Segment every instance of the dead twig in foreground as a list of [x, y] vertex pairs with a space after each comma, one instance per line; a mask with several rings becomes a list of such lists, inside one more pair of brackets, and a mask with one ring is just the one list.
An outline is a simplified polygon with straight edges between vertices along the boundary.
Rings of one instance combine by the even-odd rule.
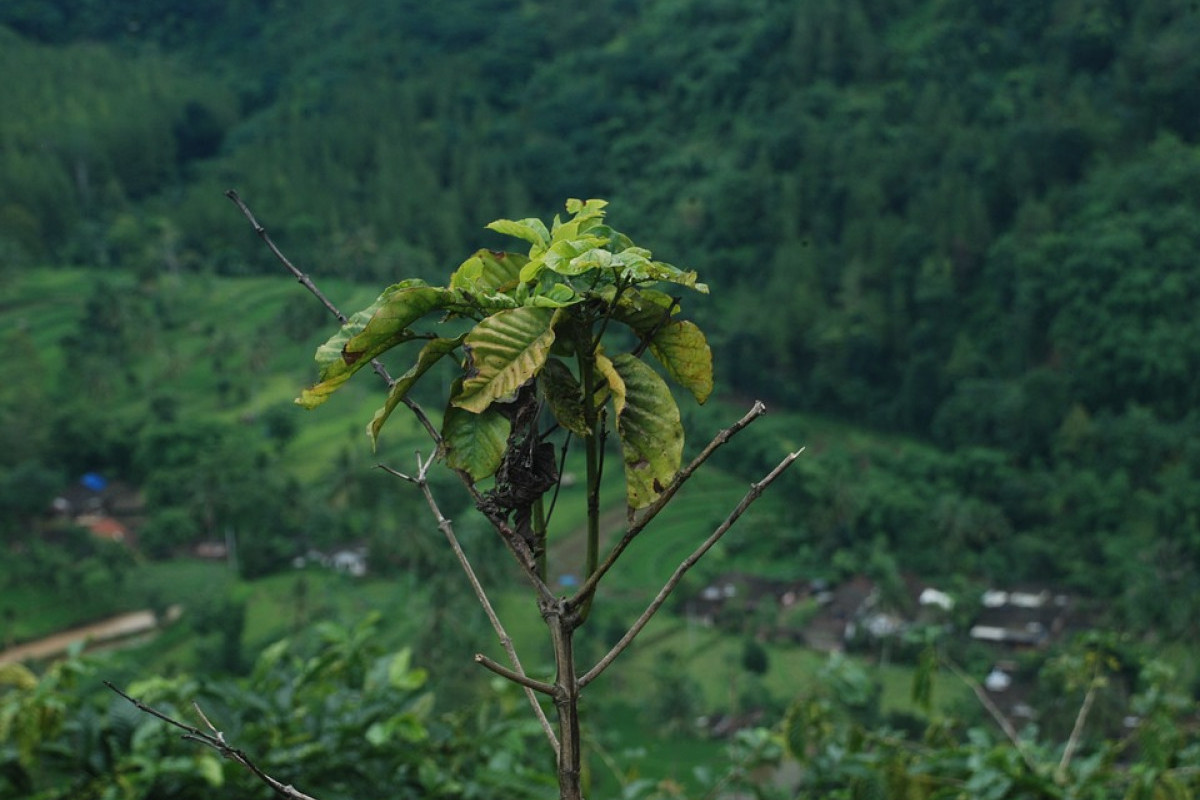
[[104, 685], [143, 712], [151, 715], [183, 731], [183, 739], [200, 743], [217, 751], [225, 758], [239, 763], [280, 796], [289, 800], [317, 800], [317, 799], [279, 781], [266, 773], [243, 751], [229, 744], [222, 733], [209, 720], [197, 704], [193, 702], [193, 707], [211, 733], [207, 733], [191, 725], [181, 722], [127, 694], [110, 682], [104, 680]]

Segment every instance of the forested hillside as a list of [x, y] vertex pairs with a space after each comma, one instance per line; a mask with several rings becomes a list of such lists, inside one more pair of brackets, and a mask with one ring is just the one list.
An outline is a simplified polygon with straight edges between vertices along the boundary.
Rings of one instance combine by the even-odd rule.
[[[1200, 210], [1200, 15], [1186, 2], [722, 2], [596, 3], [564, 15], [549, 3], [472, 2], [450, 15], [420, 2], [363, 3], [351, 8], [247, 2], [103, 4], [65, 1], [4, 4], [0, 61], [11, 76], [0, 131], [0, 243], [6, 274], [41, 263], [133, 269], [142, 281], [177, 272], [237, 274], [275, 269], [220, 195], [232, 185], [253, 201], [280, 240], [316, 272], [380, 284], [404, 276], [440, 277], [475, 245], [491, 243], [480, 225], [499, 216], [546, 215], [568, 196], [607, 196], [628, 229], [704, 275], [738, 310], [710, 321], [722, 390], [931, 440], [949, 453], [936, 475], [907, 460], [870, 470], [895, 485], [849, 509], [832, 540], [810, 512], [797, 509], [798, 535], [820, 552], [886, 544], [903, 565], [921, 565], [939, 524], [928, 508], [952, 506], [966, 568], [980, 568], [972, 553], [993, 549], [1011, 577], [1070, 581], [1120, 595], [1162, 585], [1192, 590], [1200, 547], [1197, 433]], [[966, 476], [979, 461], [1005, 478]], [[1143, 593], [1126, 608], [1148, 614]]]
[[[841, 460], [811, 458], [775, 548], [815, 570], [848, 567], [879, 551], [905, 569], [1054, 582], [1113, 598], [1114, 623], [1194, 635], [1200, 542], [1200, 329], [1200, 12], [1185, 0], [1016, 2], [961, 0], [684, 0], [593, 2], [564, 13], [557, 3], [471, 0], [450, 11], [424, 1], [280, 4], [266, 0], [58, 2], [5, 2], [0, 13], [0, 70], [9, 76], [0, 124], [0, 281], [38, 265], [131, 270], [144, 288], [164, 274], [253, 274], [277, 269], [221, 193], [236, 186], [288, 251], [315, 273], [380, 285], [409, 275], [439, 280], [475, 247], [496, 242], [481, 226], [495, 217], [548, 216], [568, 197], [607, 197], [622, 228], [700, 274], [733, 304], [698, 309], [715, 347], [720, 393], [764, 397], [776, 408], [820, 413], [934, 446], [874, 444]], [[27, 421], [41, 397], [7, 391], [6, 416]], [[98, 452], [58, 466], [126, 468]], [[25, 446], [5, 448], [6, 468], [44, 457]], [[96, 297], [89, 313], [103, 316], [126, 306]], [[122, 362], [130, 331], [107, 357]], [[35, 422], [31, 442], [55, 439]]]

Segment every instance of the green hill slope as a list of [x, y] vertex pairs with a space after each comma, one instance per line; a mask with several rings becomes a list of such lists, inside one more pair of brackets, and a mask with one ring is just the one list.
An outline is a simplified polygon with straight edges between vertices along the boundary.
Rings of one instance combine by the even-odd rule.
[[[1200, 13], [1175, 0], [982, 4], [965, 0], [904, 0], [886, 3], [683, 0], [597, 2], [564, 15], [551, 3], [461, 2], [450, 15], [415, 0], [336, 7], [314, 0], [290, 4], [211, 0], [189, 11], [167, 1], [6, 3], [0, 14], [0, 66], [13, 80], [0, 126], [0, 267], [7, 297], [26, 293], [21, 280], [62, 281], [63, 307], [43, 307], [5, 340], [22, 357], [5, 394], [4, 466], [34, 463], [76, 472], [93, 463], [135, 476], [165, 467], [132, 430], [149, 418], [159, 426], [257, 419], [266, 463], [284, 431], [316, 449], [285, 474], [310, 485], [365, 456], [346, 444], [361, 415], [328, 411], [291, 430], [283, 409], [294, 380], [261, 377], [309, 359], [309, 311], [282, 304], [283, 287], [202, 299], [185, 295], [224, 291], [196, 275], [248, 275], [276, 268], [221, 195], [236, 185], [289, 253], [319, 274], [380, 286], [413, 275], [440, 280], [468, 251], [494, 243], [480, 227], [492, 218], [552, 214], [566, 196], [608, 196], [616, 223], [675, 263], [697, 269], [715, 292], [698, 313], [716, 352], [719, 394], [763, 397], [781, 409], [828, 415], [914, 442], [814, 451], [778, 527], [779, 551], [838, 572], [866, 565], [877, 551], [900, 568], [1059, 583], [1110, 599], [1120, 624], [1194, 635], [1197, 616], [1166, 599], [1197, 596], [1199, 540], [1200, 338], [1194, 329], [1200, 209]], [[21, 272], [38, 263], [73, 264], [109, 281], [103, 291], [81, 278], [24, 278]], [[769, 440], [751, 445], [736, 474], [762, 467], [774, 447]], [[333, 491], [344, 509], [355, 492], [380, 493], [369, 481]], [[169, 326], [190, 325], [190, 340], [163, 338]], [[44, 343], [75, 335], [60, 358]], [[79, 308], [84, 327], [70, 330], [67, 308]], [[234, 333], [215, 309], [248, 322]], [[277, 341], [262, 326], [299, 331]], [[229, 484], [210, 466], [212, 488]]]

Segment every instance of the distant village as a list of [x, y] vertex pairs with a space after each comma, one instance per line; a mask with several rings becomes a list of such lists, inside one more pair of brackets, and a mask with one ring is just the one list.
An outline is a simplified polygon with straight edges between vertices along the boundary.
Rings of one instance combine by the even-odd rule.
[[[118, 481], [110, 481], [98, 474], [88, 473], [67, 488], [52, 502], [54, 516], [68, 521], [88, 531], [97, 538], [125, 544], [136, 549], [138, 528], [144, 520], [144, 500], [136, 490]], [[362, 577], [368, 574], [367, 548], [358, 546], [341, 548], [326, 552], [310, 549], [293, 559], [293, 567], [319, 566], [355, 577]], [[235, 559], [234, 544], [229, 538], [221, 540], [200, 541], [192, 547], [189, 554], [200, 559], [221, 561]]]
[[[684, 614], [695, 624], [745, 631], [761, 641], [792, 642], [822, 651], [879, 650], [904, 641], [907, 634], [932, 625], [953, 636], [965, 636], [991, 650], [995, 657], [986, 675], [977, 676], [980, 687], [990, 695], [994, 704], [1013, 718], [1033, 719], [1036, 713], [1026, 702], [1030, 687], [1020, 685], [1016, 676], [1018, 654], [1046, 648], [1085, 624], [1075, 598], [1047, 587], [988, 588], [977, 597], [957, 599], [943, 589], [909, 578], [900, 591], [888, 593], [862, 574], [833, 587], [822, 581], [777, 581], [742, 573], [726, 573], [713, 580], [683, 604]], [[969, 625], [953, 624], [969, 618]]]
[[[957, 598], [940, 588], [909, 577], [900, 589], [886, 592], [862, 574], [835, 586], [819, 580], [780, 581], [734, 572], [719, 576], [690, 597], [683, 598], [680, 611], [694, 624], [748, 632], [761, 641], [790, 642], [829, 652], [868, 647], [891, 640], [898, 641], [909, 631], [932, 625], [951, 630], [951, 620], [970, 619], [969, 627], [957, 633], [996, 648], [996, 664], [980, 682], [988, 692], [1001, 696], [1013, 688], [1012, 657], [1023, 651], [1046, 648], [1070, 629], [1083, 626], [1073, 597], [1048, 587], [1000, 587], [985, 589], [978, 598]], [[89, 473], [54, 500], [54, 513], [84, 528], [99, 538], [136, 546], [136, 530], [143, 518], [144, 504], [140, 495], [129, 487]], [[293, 559], [295, 568], [317, 566], [360, 578], [370, 572], [366, 547], [347, 547], [328, 552], [309, 550]], [[205, 541], [193, 546], [191, 556], [219, 560], [232, 559], [230, 541]], [[957, 608], [966, 601], [968, 609]]]

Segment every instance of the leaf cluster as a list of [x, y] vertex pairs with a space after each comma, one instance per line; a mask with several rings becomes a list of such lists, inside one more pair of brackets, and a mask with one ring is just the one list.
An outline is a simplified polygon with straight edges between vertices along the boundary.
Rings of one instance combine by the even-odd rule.
[[[386, 401], [366, 428], [373, 443], [393, 411], [408, 398], [413, 386], [440, 361], [452, 356], [461, 369], [448, 397], [440, 432], [442, 453], [449, 465], [478, 481], [497, 474], [514, 430], [518, 396], [523, 387], [535, 385], [538, 397], [558, 428], [580, 437], [598, 436], [602, 410], [610, 406], [624, 455], [630, 508], [640, 508], [652, 502], [678, 470], [682, 456], [683, 431], [678, 408], [664, 379], [639, 357], [648, 350], [668, 377], [703, 403], [713, 391], [711, 351], [701, 330], [691, 321], [676, 318], [680, 300], [654, 286], [661, 283], [707, 293], [695, 274], [661, 261], [605, 222], [605, 200], [567, 201], [567, 219], [556, 216], [550, 226], [535, 218], [493, 221], [487, 228], [528, 242], [528, 253], [479, 250], [460, 264], [445, 287], [432, 286], [417, 278], [388, 286], [373, 304], [355, 314], [316, 353], [321, 379], [296, 400], [307, 409], [318, 406], [370, 361], [401, 344], [423, 341], [411, 367], [392, 384]], [[434, 324], [466, 319], [470, 330], [452, 337], [414, 327], [435, 317]], [[604, 344], [612, 323], [627, 331], [635, 346], [624, 353]]]

